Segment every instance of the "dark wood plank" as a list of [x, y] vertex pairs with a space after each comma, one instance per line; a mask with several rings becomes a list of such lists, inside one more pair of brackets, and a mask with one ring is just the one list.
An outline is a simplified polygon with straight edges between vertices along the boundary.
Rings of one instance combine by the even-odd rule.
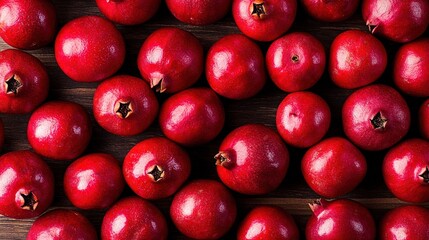
[[[227, 116], [226, 125], [221, 134], [208, 145], [195, 148], [186, 148], [192, 158], [193, 167], [191, 179], [204, 178], [218, 179], [215, 170], [213, 157], [223, 137], [233, 129], [247, 123], [260, 123], [275, 128], [276, 107], [287, 94], [278, 89], [269, 81], [262, 92], [253, 98], [241, 101], [223, 100]], [[275, 192], [262, 196], [246, 196], [235, 193], [239, 210], [237, 222], [225, 238], [234, 238], [237, 225], [250, 208], [263, 204], [277, 205], [285, 209], [295, 217], [302, 233], [305, 227], [305, 223], [311, 213], [306, 204], [319, 197], [306, 184], [300, 171], [300, 160], [306, 150], [289, 147], [291, 158], [290, 168], [284, 182]], [[206, 52], [216, 40], [227, 34], [239, 33], [230, 14], [219, 22], [208, 26], [191, 26], [182, 23], [172, 17], [164, 3], [155, 17], [146, 23], [138, 26], [123, 26], [117, 25], [126, 40], [127, 46], [127, 54], [125, 63], [118, 73], [140, 76], [135, 62], [137, 54], [142, 43], [149, 34], [160, 27], [173, 26], [188, 30], [200, 39]], [[344, 196], [359, 201], [369, 208], [377, 220], [388, 210], [407, 203], [398, 200], [387, 190], [381, 175], [381, 164], [385, 151], [379, 152], [364, 152], [368, 162], [369, 169], [365, 180], [351, 193]], [[55, 61], [52, 44], [47, 47], [29, 52], [39, 58], [47, 67], [51, 82], [49, 100], [57, 99], [70, 100], [81, 104], [91, 113], [92, 95], [98, 83], [76, 83], [62, 73]], [[94, 131], [91, 144], [85, 153], [104, 152], [112, 154], [121, 161], [132, 146], [142, 140], [154, 136], [162, 135], [156, 122], [145, 133], [132, 137], [119, 137], [108, 133], [99, 127], [92, 116]], [[322, 41], [327, 52], [334, 37], [346, 29], [366, 29], [359, 10], [351, 19], [340, 23], [323, 23], [312, 20], [299, 8], [297, 18], [291, 30], [310, 32]], [[340, 89], [332, 84], [326, 71], [321, 80], [310, 90], [319, 94], [329, 103], [333, 116], [332, 124], [327, 136], [344, 136], [341, 125], [340, 115], [342, 103], [352, 91]], [[14, 115], [0, 114], [6, 127], [6, 141], [3, 152], [25, 149], [30, 149], [26, 136], [26, 128], [29, 115]], [[93, 0], [55, 0], [59, 18], [60, 27], [70, 20], [83, 15], [101, 15]], [[24, 220], [15, 220], [0, 216], [0, 239], [24, 239], [34, 219]], [[62, 176], [69, 163], [46, 160], [55, 173], [56, 183], [56, 195], [52, 208], [74, 208], [66, 198], [62, 189]], [[388, 53], [390, 62], [386, 71], [378, 82], [392, 85], [392, 59], [399, 45], [383, 40]], [[405, 97], [412, 111], [413, 123], [407, 138], [419, 136], [416, 122], [417, 116], [416, 111], [424, 99]], [[99, 230], [104, 211], [82, 211]], [[167, 217], [171, 198], [153, 201]], [[171, 239], [185, 239], [174, 227], [169, 219]], [[267, 50], [269, 43], [258, 43], [263, 51]], [[203, 76], [197, 85], [208, 86]], [[0, 50], [9, 48], [6, 44], [0, 41]], [[123, 195], [131, 195], [132, 191], [127, 188]], [[161, 102], [166, 96], [159, 96]]]

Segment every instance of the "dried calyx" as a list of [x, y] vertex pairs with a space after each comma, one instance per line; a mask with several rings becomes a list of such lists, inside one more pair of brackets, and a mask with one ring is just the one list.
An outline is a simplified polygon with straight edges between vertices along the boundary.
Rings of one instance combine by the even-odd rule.
[[133, 111], [133, 109], [130, 101], [124, 101], [120, 100], [115, 103], [114, 111], [119, 117], [124, 119], [130, 116], [130, 115]]
[[232, 164], [230, 157], [228, 153], [224, 151], [221, 151], [215, 155], [214, 158], [216, 160], [215, 164], [221, 166], [226, 167], [230, 167]]
[[377, 129], [384, 130], [386, 126], [388, 120], [383, 115], [381, 112], [376, 113], [372, 119], [370, 119], [372, 125], [374, 129]]
[[30, 191], [31, 192], [25, 193], [20, 193], [19, 197], [20, 207], [25, 210], [28, 210], [33, 211], [37, 208], [38, 204], [38, 199], [34, 193]]
[[19, 89], [23, 86], [21, 80], [19, 76], [15, 74], [13, 74], [9, 79], [5, 81], [6, 91], [7, 94], [12, 94], [16, 95], [19, 91]]
[[421, 174], [419, 175], [423, 180], [425, 183], [429, 183], [429, 170], [428, 166], [426, 166], [425, 171]]
[[160, 166], [156, 165], [152, 166], [154, 167], [149, 168], [148, 173], [147, 171], [148, 176], [150, 176], [153, 181], [157, 182], [164, 178], [165, 172]]
[[258, 18], [262, 18], [267, 14], [266, 11], [263, 1], [254, 1], [250, 7], [250, 11], [252, 15]]
[[164, 82], [165, 82], [163, 78], [158, 79], [152, 80], [150, 82], [150, 87], [155, 89], [156, 92], [162, 93], [166, 91], [167, 90]]

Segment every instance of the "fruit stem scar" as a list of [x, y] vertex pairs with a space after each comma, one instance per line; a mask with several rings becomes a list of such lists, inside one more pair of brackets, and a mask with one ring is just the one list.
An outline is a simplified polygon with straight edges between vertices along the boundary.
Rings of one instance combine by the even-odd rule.
[[124, 119], [125, 118], [129, 117], [129, 116], [133, 111], [130, 100], [126, 102], [124, 101], [117, 101], [115, 105], [115, 112], [119, 117]]
[[153, 181], [157, 182], [164, 178], [165, 172], [160, 166], [156, 165], [152, 166], [147, 173], [152, 179]]
[[426, 183], [429, 183], [429, 169], [427, 165], [425, 170], [422, 174], [418, 175], [424, 179], [422, 180]]
[[256, 3], [254, 2], [251, 7], [251, 14], [253, 15], [257, 15], [258, 18], [262, 18], [261, 15], [266, 15], [266, 11], [265, 9], [264, 2], [258, 3]]
[[22, 209], [34, 211], [37, 207], [38, 203], [38, 199], [37, 198], [32, 191], [27, 194], [23, 193], [20, 193], [22, 205], [21, 206]]
[[215, 165], [226, 167], [228, 168], [232, 163], [230, 157], [228, 153], [224, 151], [221, 151], [215, 155], [214, 158], [216, 160]]
[[5, 81], [6, 89], [6, 93], [8, 94], [12, 94], [12, 93], [16, 95], [17, 94], [19, 89], [23, 86], [19, 77], [15, 74], [13, 74], [9, 79]]
[[165, 92], [166, 90], [165, 84], [164, 83], [164, 79], [162, 78], [158, 79], [152, 80], [150, 82], [150, 86], [151, 88], [155, 88], [155, 91], [161, 93]]
[[386, 125], [388, 120], [383, 116], [381, 112], [377, 112], [371, 120], [370, 118], [371, 123], [375, 130], [376, 129], [381, 129], [381, 130], [385, 129]]
[[291, 57], [291, 60], [295, 63], [299, 61], [299, 56], [295, 54]]

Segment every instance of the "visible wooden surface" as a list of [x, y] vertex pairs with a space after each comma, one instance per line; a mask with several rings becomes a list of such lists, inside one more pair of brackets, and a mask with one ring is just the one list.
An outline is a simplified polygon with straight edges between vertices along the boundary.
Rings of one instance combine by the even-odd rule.
[[[247, 123], [262, 123], [275, 129], [275, 116], [277, 106], [287, 94], [277, 89], [271, 82], [268, 82], [262, 92], [255, 97], [244, 101], [234, 101], [222, 99], [226, 112], [226, 124], [221, 134], [208, 145], [185, 149], [191, 154], [193, 167], [190, 179], [203, 178], [217, 179], [213, 158], [223, 137], [233, 129]], [[247, 196], [234, 193], [238, 204], [238, 217], [236, 223], [224, 239], [234, 239], [237, 226], [249, 209], [260, 204], [279, 205], [293, 215], [299, 226], [303, 237], [306, 222], [311, 213], [306, 204], [319, 197], [305, 183], [300, 170], [300, 162], [305, 150], [290, 147], [291, 163], [287, 175], [279, 189], [267, 195], [259, 196]], [[200, 39], [206, 52], [211, 45], [222, 36], [232, 33], [239, 33], [230, 14], [222, 20], [209, 26], [192, 26], [181, 23], [172, 17], [164, 3], [155, 17], [145, 24], [137, 26], [117, 26], [126, 40], [127, 52], [126, 61], [119, 73], [140, 76], [135, 63], [138, 51], [145, 38], [158, 27], [175, 26], [190, 31]], [[393, 197], [384, 184], [381, 172], [381, 164], [385, 151], [379, 152], [364, 152], [367, 158], [368, 172], [363, 182], [351, 193], [343, 196], [359, 201], [369, 208], [377, 221], [389, 209], [405, 204]], [[45, 48], [29, 52], [39, 58], [46, 66], [49, 73], [51, 86], [48, 100], [61, 99], [74, 101], [83, 105], [92, 114], [92, 95], [98, 83], [77, 83], [65, 76], [56, 64], [53, 52], [53, 44]], [[119, 137], [108, 133], [98, 126], [92, 116], [94, 132], [91, 143], [86, 152], [107, 152], [122, 161], [125, 155], [133, 145], [148, 137], [162, 135], [156, 122], [145, 133], [132, 137]], [[321, 23], [313, 20], [299, 7], [298, 14], [294, 24], [290, 31], [303, 31], [312, 33], [324, 44], [328, 54], [329, 46], [335, 36], [347, 29], [366, 29], [364, 22], [360, 17], [360, 8], [351, 19], [338, 23]], [[326, 72], [317, 85], [309, 90], [319, 94], [327, 101], [333, 114], [331, 126], [327, 136], [345, 136], [342, 130], [340, 117], [342, 103], [352, 91], [339, 89], [333, 85]], [[0, 114], [5, 124], [6, 138], [3, 153], [15, 150], [30, 149], [26, 136], [26, 126], [29, 115], [12, 115]], [[101, 15], [93, 0], [54, 0], [57, 9], [60, 27], [70, 20], [83, 15]], [[24, 220], [14, 220], [0, 216], [0, 239], [24, 239], [34, 219]], [[65, 196], [62, 187], [63, 173], [69, 163], [51, 161], [46, 159], [54, 171], [56, 179], [56, 194], [52, 208], [64, 207], [73, 208]], [[412, 112], [412, 125], [407, 138], [419, 136], [417, 125], [417, 110], [424, 99], [405, 96]], [[392, 85], [392, 59], [399, 45], [383, 40], [389, 56], [389, 65], [384, 75], [377, 82]], [[82, 211], [99, 230], [104, 211]], [[171, 198], [152, 202], [160, 208], [167, 218]], [[185, 239], [174, 227], [169, 219], [170, 239]], [[270, 43], [259, 43], [264, 55]], [[197, 85], [208, 86], [203, 75]], [[124, 196], [134, 194], [127, 188], [124, 192]], [[157, 95], [161, 102], [168, 96]], [[1, 42], [0, 49], [10, 48]]]

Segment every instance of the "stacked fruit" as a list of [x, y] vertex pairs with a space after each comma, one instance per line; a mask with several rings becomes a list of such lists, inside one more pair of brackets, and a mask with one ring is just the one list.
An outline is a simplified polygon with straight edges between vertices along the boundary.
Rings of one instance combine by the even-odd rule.
[[[237, 221], [240, 209], [234, 195], [262, 195], [274, 192], [282, 183], [288, 171], [292, 150], [305, 149], [300, 166], [305, 181], [314, 192], [323, 197], [309, 204], [313, 214], [307, 222], [304, 236], [308, 239], [375, 239], [376, 224], [369, 210], [359, 202], [341, 197], [353, 191], [364, 179], [368, 170], [366, 152], [385, 151], [382, 172], [387, 188], [399, 199], [411, 203], [429, 202], [429, 99], [423, 102], [429, 95], [429, 39], [424, 37], [429, 21], [429, 2], [425, 0], [356, 0], [330, 1], [302, 0], [300, 5], [294, 0], [166, 0], [166, 6], [174, 17], [186, 24], [205, 27], [222, 19], [230, 12], [240, 33], [224, 35], [206, 49], [193, 33], [173, 26], [157, 28], [145, 39], [135, 60], [140, 77], [120, 72], [126, 60], [127, 40], [115, 26], [144, 24], [156, 14], [161, 4], [161, 0], [95, 0], [102, 15], [81, 16], [64, 24], [58, 32], [55, 4], [48, 0], [0, 0], [0, 35], [4, 42], [17, 49], [6, 49], [0, 52], [0, 112], [5, 117], [15, 114], [29, 114], [26, 135], [32, 150], [6, 151], [0, 158], [0, 214], [14, 219], [36, 218], [26, 239], [122, 239], [167, 239], [170, 222], [185, 236], [196, 239], [219, 239], [226, 235]], [[246, 123], [227, 133], [214, 156], [218, 180], [190, 178], [193, 162], [188, 152], [215, 141], [220, 135], [229, 118], [225, 103], [253, 98], [262, 91], [269, 80], [287, 94], [276, 108], [274, 119], [276, 130], [260, 123]], [[237, 239], [299, 239], [300, 231], [291, 215], [278, 206], [259, 206], [249, 211], [238, 226]], [[74, 102], [48, 98], [50, 81], [48, 72], [41, 60], [22, 50], [47, 49], [52, 42], [56, 63], [67, 77], [80, 84], [95, 83], [90, 116], [83, 105]], [[406, 205], [389, 211], [380, 222], [379, 237], [383, 239], [429, 239], [429, 210], [422, 206]], [[333, 23], [349, 19], [360, 7], [369, 32], [349, 28], [334, 38], [327, 55], [321, 41], [310, 33], [289, 32], [301, 7], [311, 17], [319, 21]], [[105, 131], [120, 138], [143, 136], [120, 161], [108, 153], [88, 153], [93, 133], [92, 118]], [[104, 215], [99, 234], [85, 216], [75, 209], [51, 209], [54, 198], [55, 176], [47, 162], [68, 162], [63, 177], [63, 191], [72, 205], [82, 210], [102, 210]], [[328, 102], [313, 91], [326, 71], [335, 87], [352, 91], [341, 106], [341, 116], [333, 116]], [[376, 83], [384, 74], [390, 62], [393, 68], [392, 85]], [[328, 135], [333, 118], [341, 118], [343, 134]], [[167, 220], [155, 201], [168, 198], [171, 221]], [[407, 96], [423, 101], [418, 113], [413, 114], [406, 100]], [[401, 44], [394, 59], [388, 59], [389, 50], [384, 43]], [[420, 138], [407, 138], [412, 123], [419, 125]], [[157, 119], [160, 136], [144, 135]], [[4, 142], [4, 126], [0, 120], [0, 148]], [[123, 192], [127, 186], [134, 193], [129, 196]], [[265, 53], [260, 47], [269, 42]], [[412, 116], [418, 116], [418, 121], [411, 122]]]

